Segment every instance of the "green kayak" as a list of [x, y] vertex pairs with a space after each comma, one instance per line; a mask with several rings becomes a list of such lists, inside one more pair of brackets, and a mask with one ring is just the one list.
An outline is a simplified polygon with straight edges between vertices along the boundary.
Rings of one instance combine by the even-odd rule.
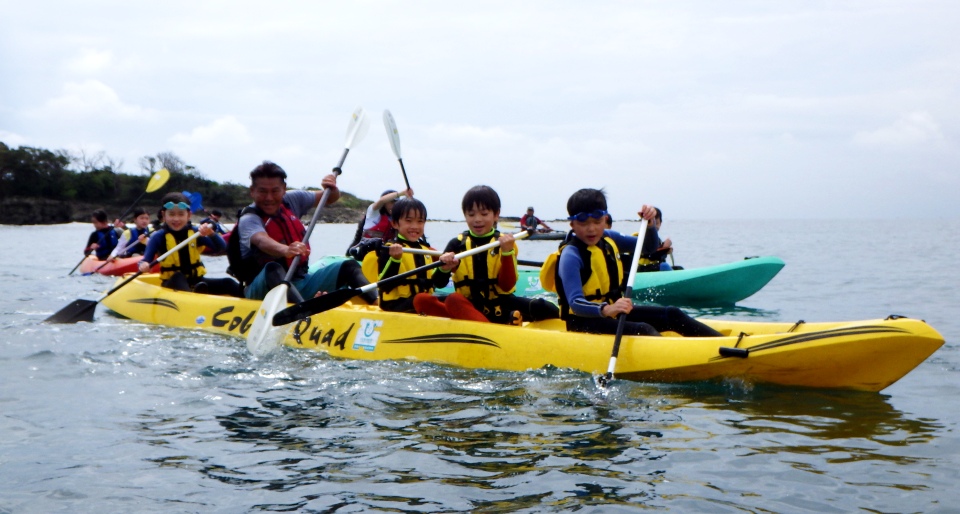
[[[700, 307], [730, 306], [754, 294], [766, 285], [786, 264], [779, 257], [767, 256], [763, 257], [752, 257], [730, 263], [705, 267], [668, 271], [637, 273], [633, 286], [633, 296], [635, 300], [666, 305]], [[517, 294], [527, 296], [550, 294], [541, 287], [538, 268], [521, 267], [517, 287]]]
[[[784, 261], [776, 256], [748, 257], [731, 263], [712, 266], [669, 271], [638, 273], [634, 282], [633, 296], [635, 300], [666, 305], [698, 307], [711, 307], [730, 306], [754, 294], [766, 285], [785, 265]], [[542, 289], [539, 277], [539, 268], [521, 266], [515, 294], [531, 297], [553, 294]], [[329, 256], [321, 259], [315, 266], [344, 258], [336, 256]], [[453, 289], [448, 287], [438, 291], [449, 292]]]

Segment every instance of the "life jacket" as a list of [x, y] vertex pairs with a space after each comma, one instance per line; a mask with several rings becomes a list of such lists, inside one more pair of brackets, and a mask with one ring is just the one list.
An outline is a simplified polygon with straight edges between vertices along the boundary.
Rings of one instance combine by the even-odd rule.
[[[659, 250], [655, 250], [654, 252], [649, 254], [645, 253], [641, 253], [636, 271], [637, 272], [649, 272], [660, 271], [660, 264], [666, 260], [667, 252]], [[634, 248], [624, 249], [620, 252], [620, 259], [627, 267], [632, 263], [632, 259]], [[661, 245], [661, 240], [657, 236], [657, 247]], [[639, 232], [631, 234], [635, 237], [639, 237]], [[652, 227], [648, 227], [648, 237]]]
[[[515, 290], [515, 286], [507, 290], [502, 290], [498, 284], [498, 280], [501, 264], [500, 247], [494, 247], [486, 252], [473, 255], [461, 261], [452, 278], [455, 290], [469, 299], [482, 311], [484, 307], [494, 303], [499, 295], [512, 294]], [[496, 230], [489, 236], [477, 237], [472, 235], [469, 230], [457, 235], [458, 244], [453, 252], [460, 253], [481, 246], [499, 238], [500, 232]], [[513, 257], [515, 264], [517, 259], [515, 250]]]
[[520, 223], [521, 227], [527, 229], [536, 229], [540, 223], [540, 219], [535, 216], [524, 214], [521, 218]]
[[[227, 247], [227, 253], [229, 264], [228, 272], [244, 285], [249, 285], [268, 262], [277, 262], [287, 270], [292, 263], [293, 258], [272, 257], [252, 247], [250, 256], [244, 258], [241, 251], [239, 230], [240, 218], [245, 214], [254, 213], [260, 217], [263, 222], [267, 235], [276, 241], [286, 245], [296, 242], [302, 242], [306, 232], [306, 228], [289, 206], [285, 200], [275, 215], [269, 216], [260, 209], [254, 206], [246, 206], [238, 212], [238, 222], [230, 232]], [[297, 270], [293, 276], [293, 280], [298, 280], [307, 274], [309, 266], [307, 258], [301, 257]]]
[[540, 277], [541, 284], [545, 290], [557, 293], [560, 307], [561, 319], [568, 319], [573, 314], [566, 296], [559, 272], [559, 257], [566, 246], [573, 246], [577, 250], [583, 263], [580, 273], [580, 283], [586, 299], [594, 303], [612, 303], [622, 297], [621, 286], [623, 274], [623, 265], [619, 258], [619, 249], [611, 237], [605, 235], [595, 246], [588, 246], [576, 237], [564, 242], [557, 251], [549, 255], [541, 268]]
[[[147, 228], [141, 229], [134, 227], [127, 230], [130, 234], [126, 244], [128, 245], [133, 242], [139, 240], [140, 235], [146, 235], [151, 233], [149, 224]], [[128, 257], [134, 254], [143, 254], [146, 248], [144, 243], [138, 242], [127, 249], [125, 253], [119, 257]]]
[[97, 258], [101, 260], [106, 260], [115, 248], [119, 240], [119, 236], [113, 226], [112, 226], [96, 230], [97, 236], [97, 242], [98, 247], [95, 251]]
[[[433, 289], [432, 278], [435, 269], [430, 269], [398, 281], [388, 290], [380, 287], [380, 295], [381, 307], [388, 307], [390, 303], [410, 298], [421, 292], [431, 293]], [[408, 248], [431, 249], [424, 240], [413, 242], [403, 239], [397, 238], [377, 252], [372, 252], [365, 258], [364, 265], [366, 269], [368, 260], [376, 262], [379, 272], [372, 282], [383, 280], [390, 277], [385, 274], [390, 266], [397, 266], [390, 260], [389, 249], [390, 245], [397, 244]], [[402, 273], [433, 263], [435, 259], [434, 256], [408, 253], [403, 253], [400, 259], [399, 267], [394, 275]]]
[[389, 216], [381, 214], [380, 218], [375, 225], [362, 231], [362, 239], [380, 239], [384, 241], [392, 240], [395, 236], [396, 233], [392, 226], [392, 224]]
[[[165, 281], [169, 279], [178, 271], [184, 275], [191, 284], [198, 280], [206, 274], [200, 256], [204, 247], [194, 240], [160, 262], [160, 278]], [[197, 229], [189, 224], [188, 226], [178, 231], [173, 231], [167, 226], [163, 227], [164, 247], [161, 253], [165, 253], [194, 234]]]

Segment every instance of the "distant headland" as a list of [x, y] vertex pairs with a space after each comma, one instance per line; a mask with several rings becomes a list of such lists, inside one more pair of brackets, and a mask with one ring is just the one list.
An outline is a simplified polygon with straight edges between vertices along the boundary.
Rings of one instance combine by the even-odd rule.
[[[141, 174], [136, 175], [113, 171], [123, 166], [100, 153], [94, 156], [74, 155], [64, 150], [53, 151], [29, 147], [11, 148], [0, 141], [0, 224], [19, 225], [57, 224], [73, 222], [89, 222], [94, 209], [104, 209], [112, 219], [135, 204], [152, 213], [159, 211], [159, 199], [169, 191], [187, 191], [200, 194], [205, 212], [195, 212], [196, 221], [215, 209], [223, 211], [223, 222], [235, 222], [237, 210], [251, 203], [248, 186], [231, 183], [219, 183], [205, 178], [199, 170], [186, 164], [174, 154], [166, 152], [140, 159]], [[360, 220], [371, 201], [358, 198], [341, 190], [341, 200], [324, 208], [319, 220], [328, 223], [354, 223]], [[145, 195], [151, 176], [161, 169], [168, 169], [169, 176], [163, 186]]]

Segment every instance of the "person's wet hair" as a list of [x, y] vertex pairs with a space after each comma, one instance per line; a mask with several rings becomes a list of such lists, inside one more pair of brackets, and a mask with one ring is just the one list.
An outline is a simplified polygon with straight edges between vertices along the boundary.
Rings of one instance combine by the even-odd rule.
[[427, 219], [427, 210], [425, 206], [419, 199], [404, 197], [395, 202], [391, 214], [391, 218], [394, 222], [398, 222], [402, 218], [406, 217], [409, 213], [414, 212], [420, 215], [423, 219]]
[[131, 218], [134, 220], [141, 215], [145, 214], [149, 215], [148, 211], [143, 207], [137, 207], [132, 210]]
[[280, 178], [285, 185], [286, 183], [287, 174], [280, 166], [273, 162], [269, 161], [264, 161], [250, 172], [250, 178], [252, 183], [261, 178]]
[[465, 213], [472, 208], [476, 207], [489, 210], [499, 214], [501, 207], [501, 203], [499, 195], [491, 187], [484, 185], [480, 185], [470, 188], [464, 195], [462, 202], [462, 211]]
[[[383, 216], [390, 216], [390, 212], [387, 208], [386, 205], [382, 205], [380, 209], [379, 208], [379, 213]], [[398, 192], [396, 190], [388, 189], [381, 193], [380, 198], [389, 194]]]
[[175, 204], [179, 203], [183, 203], [190, 207], [190, 203], [186, 196], [181, 193], [177, 192], [170, 192], [163, 196], [160, 201], [161, 206], [160, 211], [162, 212], [166, 210], [165, 206], [169, 201]]
[[579, 213], [589, 212], [593, 212], [598, 210], [603, 211], [607, 210], [607, 205], [604, 191], [601, 189], [585, 188], [577, 191], [568, 199], [567, 206], [568, 215], [573, 216]]

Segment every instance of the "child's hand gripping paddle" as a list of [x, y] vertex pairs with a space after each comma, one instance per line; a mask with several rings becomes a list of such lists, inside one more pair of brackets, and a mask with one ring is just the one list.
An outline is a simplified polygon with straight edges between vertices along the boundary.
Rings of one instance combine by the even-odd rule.
[[[344, 304], [351, 299], [371, 290], [400, 281], [411, 276], [425, 271], [443, 266], [443, 262], [438, 260], [434, 262], [380, 281], [366, 285], [360, 288], [340, 289], [289, 307], [278, 312], [273, 318], [273, 325], [278, 326], [286, 325], [315, 314], [321, 313]], [[459, 260], [489, 250], [500, 245], [499, 240], [454, 255]], [[524, 238], [530, 234], [527, 230], [514, 234], [516, 240]]]
[[[626, 289], [624, 295], [625, 298], [632, 298], [632, 291], [640, 256], [647, 231], [648, 220], [642, 219], [640, 230], [638, 234], [637, 241], [631, 261], [631, 266], [625, 270], [628, 275]], [[618, 324], [611, 356], [606, 374], [598, 377], [598, 384], [602, 387], [606, 387], [613, 378], [624, 328], [627, 315], [622, 312], [618, 317]]]

